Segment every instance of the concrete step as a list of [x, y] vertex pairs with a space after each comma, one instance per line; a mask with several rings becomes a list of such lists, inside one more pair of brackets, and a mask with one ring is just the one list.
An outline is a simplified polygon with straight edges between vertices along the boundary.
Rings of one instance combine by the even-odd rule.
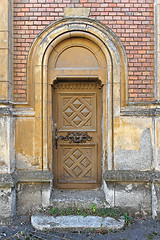
[[93, 231], [99, 231], [106, 232], [109, 230], [118, 230], [123, 228], [125, 224], [124, 218], [122, 217], [117, 220], [113, 218], [109, 217], [104, 218], [96, 216], [89, 216], [85, 217], [81, 216], [59, 216], [55, 217], [51, 216], [46, 216], [48, 215], [37, 213], [39, 214], [32, 215], [31, 219], [31, 223], [33, 227], [37, 230], [44, 231], [61, 232], [72, 231], [76, 232]]
[[80, 208], [91, 208], [91, 204], [96, 204], [96, 207], [99, 208], [110, 207], [108, 203], [106, 202], [105, 198], [104, 193], [102, 190], [98, 189], [94, 190], [54, 190], [52, 194], [50, 204], [55, 208], [69, 208], [73, 207]]

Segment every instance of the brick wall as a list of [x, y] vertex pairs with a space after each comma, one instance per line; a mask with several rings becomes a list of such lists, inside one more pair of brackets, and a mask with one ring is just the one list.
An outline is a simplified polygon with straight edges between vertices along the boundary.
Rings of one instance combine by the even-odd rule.
[[14, 0], [14, 80], [15, 86], [14, 91], [15, 101], [22, 102], [26, 100], [26, 64], [28, 52], [34, 39], [36, 38], [37, 34], [49, 24], [64, 17], [64, 13], [63, 9], [67, 7], [87, 7], [91, 8], [90, 17], [100, 21], [112, 29], [119, 37], [125, 49], [128, 60], [128, 65], [129, 101], [134, 102], [154, 101], [154, 0]]

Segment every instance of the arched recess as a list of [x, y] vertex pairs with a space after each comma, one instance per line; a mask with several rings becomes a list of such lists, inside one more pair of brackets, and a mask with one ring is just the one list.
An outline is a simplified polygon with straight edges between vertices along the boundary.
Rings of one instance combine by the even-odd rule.
[[60, 66], [54, 69], [52, 78], [48, 77], [48, 62], [51, 56], [51, 55], [59, 57], [62, 49], [57, 52], [58, 47], [63, 45], [60, 44], [65, 41], [74, 46], [74, 39], [83, 39], [86, 43], [86, 50], [87, 48], [87, 41], [91, 42], [93, 46], [90, 50], [97, 58], [98, 62], [103, 65], [90, 72], [90, 78], [96, 78], [100, 80], [104, 86], [103, 89], [103, 121], [102, 125], [103, 129], [103, 169], [112, 169], [113, 161], [112, 151], [113, 147], [112, 125], [113, 117], [120, 114], [120, 109], [126, 105], [127, 99], [127, 61], [124, 49], [120, 41], [114, 33], [110, 29], [96, 21], [86, 18], [65, 18], [49, 26], [43, 31], [39, 35], [34, 42], [30, 51], [27, 64], [27, 98], [28, 106], [35, 110], [35, 152], [42, 161], [41, 166], [43, 170], [50, 168], [52, 159], [52, 147], [50, 143], [52, 139], [51, 132], [51, 109], [50, 104], [52, 100], [51, 97], [51, 90], [53, 82], [57, 77], [62, 78], [75, 77], [73, 69], [71, 77], [65, 68], [60, 70]]

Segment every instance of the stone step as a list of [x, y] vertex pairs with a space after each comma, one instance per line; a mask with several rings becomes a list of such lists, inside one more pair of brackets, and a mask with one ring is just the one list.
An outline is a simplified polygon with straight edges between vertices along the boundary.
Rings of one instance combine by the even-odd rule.
[[106, 232], [109, 230], [118, 230], [123, 228], [125, 224], [125, 221], [123, 217], [122, 217], [117, 220], [113, 218], [109, 217], [104, 218], [96, 216], [89, 216], [85, 217], [81, 216], [57, 216], [59, 217], [47, 216], [48, 215], [37, 213], [39, 214], [32, 215], [31, 219], [31, 223], [33, 227], [37, 230], [44, 231], [61, 232], [72, 231], [76, 232], [93, 231], [99, 231]]
[[95, 204], [97, 208], [111, 207], [108, 204], [105, 199], [104, 193], [102, 190], [98, 189], [95, 190], [54, 190], [52, 194], [50, 204], [55, 208], [75, 208], [73, 207], [80, 208], [91, 208], [91, 204]]

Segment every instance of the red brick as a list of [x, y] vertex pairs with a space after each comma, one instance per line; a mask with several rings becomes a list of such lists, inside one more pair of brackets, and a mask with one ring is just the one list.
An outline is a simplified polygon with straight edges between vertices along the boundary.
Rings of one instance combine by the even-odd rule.
[[[129, 93], [129, 100], [137, 102], [140, 101], [148, 101], [153, 100], [154, 78], [154, 33], [154, 9], [153, 0], [119, 0], [115, 2], [112, 0], [104, 1], [106, 0], [82, 0], [78, 1], [64, 0], [31, 0], [27, 3], [24, 4], [22, 0], [14, 0], [14, 58], [15, 66], [14, 64], [15, 87], [14, 92], [16, 101], [25, 101], [26, 81], [26, 65], [28, 53], [32, 43], [36, 36], [46, 26], [55, 20], [57, 20], [64, 16], [64, 7], [91, 7], [90, 16], [91, 18], [99, 20], [114, 30], [114, 31], [120, 39], [126, 51], [128, 62], [128, 73]], [[19, 89], [25, 92], [18, 92]]]
[[109, 3], [108, 6], [111, 7], [117, 7], [117, 3]]

